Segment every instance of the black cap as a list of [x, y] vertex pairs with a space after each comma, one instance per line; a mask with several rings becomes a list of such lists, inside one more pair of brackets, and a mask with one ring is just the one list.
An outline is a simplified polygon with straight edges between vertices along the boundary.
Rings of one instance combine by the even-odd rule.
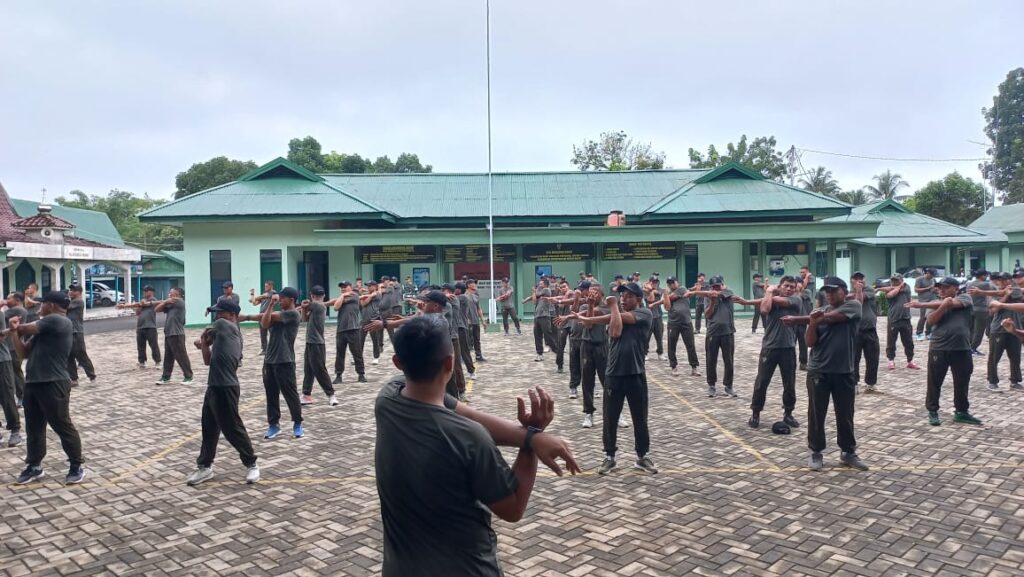
[[[372, 279], [371, 279], [365, 284], [368, 286], [377, 286], [378, 284], [378, 282]], [[382, 279], [385, 280], [386, 282], [386, 279]]]
[[240, 306], [230, 300], [222, 299], [212, 306], [207, 308], [207, 313], [227, 312], [229, 313], [236, 314], [240, 312]]
[[455, 283], [454, 288], [457, 290], [466, 291], [467, 289], [467, 284], [464, 282], [459, 282]]
[[667, 283], [678, 282], [677, 278], [674, 276], [668, 276], [666, 280]]
[[455, 286], [453, 284], [449, 283], [444, 283], [441, 287], [442, 290], [446, 290], [453, 291], [455, 290]]
[[845, 291], [848, 291], [848, 286], [844, 280], [840, 278], [832, 276], [824, 278], [824, 283], [822, 287], [823, 290], [830, 290], [841, 289]]
[[386, 275], [385, 275], [380, 278], [380, 281], [382, 281], [382, 282], [390, 280], [390, 277]]
[[580, 290], [589, 290], [591, 286], [591, 282], [583, 280], [585, 281], [580, 281], [577, 287]]
[[433, 302], [442, 306], [446, 305], [448, 301], [447, 297], [441, 292], [437, 290], [431, 290], [423, 295], [422, 299], [429, 302]]
[[391, 276], [389, 280], [397, 282], [399, 280], [397, 276]]
[[233, 283], [230, 281], [224, 281], [226, 282], [222, 283], [222, 288], [233, 288]]
[[41, 302], [46, 303], [50, 303], [66, 309], [70, 306], [70, 300], [65, 291], [49, 291], [43, 295]]
[[310, 290], [310, 294], [318, 296], [324, 296], [326, 293], [325, 288], [319, 285], [314, 285]]
[[150, 292], [155, 292], [155, 291], [154, 287], [150, 285], [147, 285], [142, 288], [143, 292], [152, 291]]
[[1012, 273], [1011, 278], [1020, 278], [1024, 277], [1024, 269], [1017, 269]]
[[855, 271], [851, 276], [852, 279], [862, 279], [866, 278], [864, 273], [860, 271]]
[[942, 286], [950, 286], [959, 287], [960, 283], [955, 277], [948, 276], [936, 281], [936, 284]]
[[345, 280], [338, 282], [338, 287], [341, 288], [348, 287], [352, 286], [352, 282]]
[[82, 292], [82, 287], [76, 284], [72, 284], [68, 286], [67, 290], [70, 292]]
[[714, 276], [709, 279], [708, 284], [713, 286], [714, 285], [724, 285], [724, 281], [723, 277], [719, 276]]
[[285, 298], [298, 299], [299, 295], [298, 291], [292, 287], [285, 287], [279, 292], [280, 298]]
[[586, 276], [586, 272], [581, 270], [580, 272], [579, 270], [579, 276]]
[[656, 274], [649, 277], [649, 282], [656, 283], [660, 283], [660, 279]]
[[643, 292], [641, 288], [637, 284], [633, 282], [625, 283], [618, 286], [615, 290], [620, 293], [628, 291], [634, 294], [638, 297], [643, 297]]
[[937, 274], [937, 270], [934, 268], [930, 267], [926, 267], [923, 271], [927, 274], [932, 274], [933, 276]]
[[974, 276], [985, 276], [989, 274], [987, 270], [983, 269], [978, 269], [980, 270], [975, 271]]
[[783, 421], [779, 421], [772, 424], [772, 433], [777, 434], [790, 434], [791, 430], [790, 426]]
[[613, 280], [617, 280], [624, 279], [623, 275], [619, 274], [615, 274], [617, 275], [614, 275]]

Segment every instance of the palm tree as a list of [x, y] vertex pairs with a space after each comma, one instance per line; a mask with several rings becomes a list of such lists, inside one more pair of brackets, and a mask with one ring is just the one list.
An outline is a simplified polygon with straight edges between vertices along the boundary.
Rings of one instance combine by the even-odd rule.
[[873, 177], [876, 180], [877, 186], [868, 185], [865, 188], [870, 195], [880, 200], [888, 200], [894, 198], [901, 188], [909, 187], [909, 183], [903, 180], [901, 175], [892, 173], [890, 169], [884, 173]]
[[821, 165], [809, 171], [808, 178], [801, 178], [799, 182], [804, 189], [817, 193], [832, 196], [840, 193], [840, 188], [837, 182], [833, 177], [831, 172]]
[[840, 192], [835, 195], [838, 200], [852, 205], [857, 206], [869, 203], [872, 200], [869, 194], [862, 188], [860, 189], [852, 190]]

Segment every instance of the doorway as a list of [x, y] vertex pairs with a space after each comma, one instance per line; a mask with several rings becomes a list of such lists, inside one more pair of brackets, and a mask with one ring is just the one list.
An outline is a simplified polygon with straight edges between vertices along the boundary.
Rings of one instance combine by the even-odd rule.
[[400, 263], [379, 263], [373, 265], [373, 277], [375, 280], [384, 276], [393, 277], [400, 277]]

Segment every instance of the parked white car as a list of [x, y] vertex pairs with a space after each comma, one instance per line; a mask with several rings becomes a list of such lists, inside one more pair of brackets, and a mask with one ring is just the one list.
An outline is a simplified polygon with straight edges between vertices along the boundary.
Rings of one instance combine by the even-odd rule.
[[123, 292], [114, 290], [103, 282], [91, 282], [92, 300], [93, 306], [113, 306], [115, 303], [122, 304], [126, 301]]

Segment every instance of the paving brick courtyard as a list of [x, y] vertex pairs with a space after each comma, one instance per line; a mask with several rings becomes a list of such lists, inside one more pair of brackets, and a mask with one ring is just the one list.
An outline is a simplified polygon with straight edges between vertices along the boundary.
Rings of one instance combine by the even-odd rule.
[[[485, 336], [487, 362], [481, 366], [471, 396], [474, 406], [513, 418], [516, 395], [539, 383], [558, 393], [558, 414], [551, 430], [570, 439], [586, 474], [574, 478], [540, 475], [525, 520], [515, 525], [494, 521], [506, 575], [1024, 575], [1024, 394], [985, 392], [983, 365], [972, 380], [972, 412], [985, 421], [980, 428], [951, 423], [951, 390], [943, 391], [943, 426], [928, 427], [924, 407], [924, 371], [881, 369], [879, 394], [857, 397], [858, 452], [873, 468], [866, 474], [838, 468], [832, 420], [824, 473], [806, 472], [805, 428], [789, 436], [772, 435], [768, 426], [754, 431], [745, 426], [760, 337], [750, 335], [747, 321], [738, 321], [736, 398], [706, 398], [703, 379], [671, 376], [666, 362], [649, 361], [653, 458], [662, 471], [654, 477], [627, 469], [633, 429], [620, 431], [620, 469], [607, 478], [595, 475], [601, 459], [600, 427], [579, 429], [581, 402], [566, 399], [568, 374], [556, 375], [552, 357], [540, 364], [532, 360], [532, 337]], [[247, 358], [241, 370], [243, 416], [260, 458], [264, 481], [252, 487], [242, 484], [244, 471], [231, 447], [222, 442], [214, 480], [194, 489], [183, 484], [197, 453], [203, 385], [155, 386], [158, 371], [135, 369], [134, 332], [125, 331], [89, 336], [88, 347], [101, 375], [96, 384], [79, 387], [73, 394], [72, 413], [83, 437], [89, 478], [82, 486], [63, 487], [64, 456], [52, 433], [45, 465], [50, 477], [28, 488], [9, 485], [22, 466], [24, 447], [0, 450], [0, 575], [378, 575], [381, 561], [381, 529], [372, 460], [374, 440], [372, 403], [378, 388], [393, 371], [388, 362], [368, 367], [369, 384], [345, 384], [339, 391], [343, 404], [332, 409], [322, 401], [306, 410], [307, 438], [260, 441], [265, 422], [256, 330], [245, 330]], [[776, 377], [762, 421], [770, 423], [781, 415], [781, 386]], [[806, 397], [799, 373], [797, 417], [806, 420]], [[206, 382], [198, 351], [191, 350], [197, 384]], [[927, 343], [917, 343], [922, 362]]]

